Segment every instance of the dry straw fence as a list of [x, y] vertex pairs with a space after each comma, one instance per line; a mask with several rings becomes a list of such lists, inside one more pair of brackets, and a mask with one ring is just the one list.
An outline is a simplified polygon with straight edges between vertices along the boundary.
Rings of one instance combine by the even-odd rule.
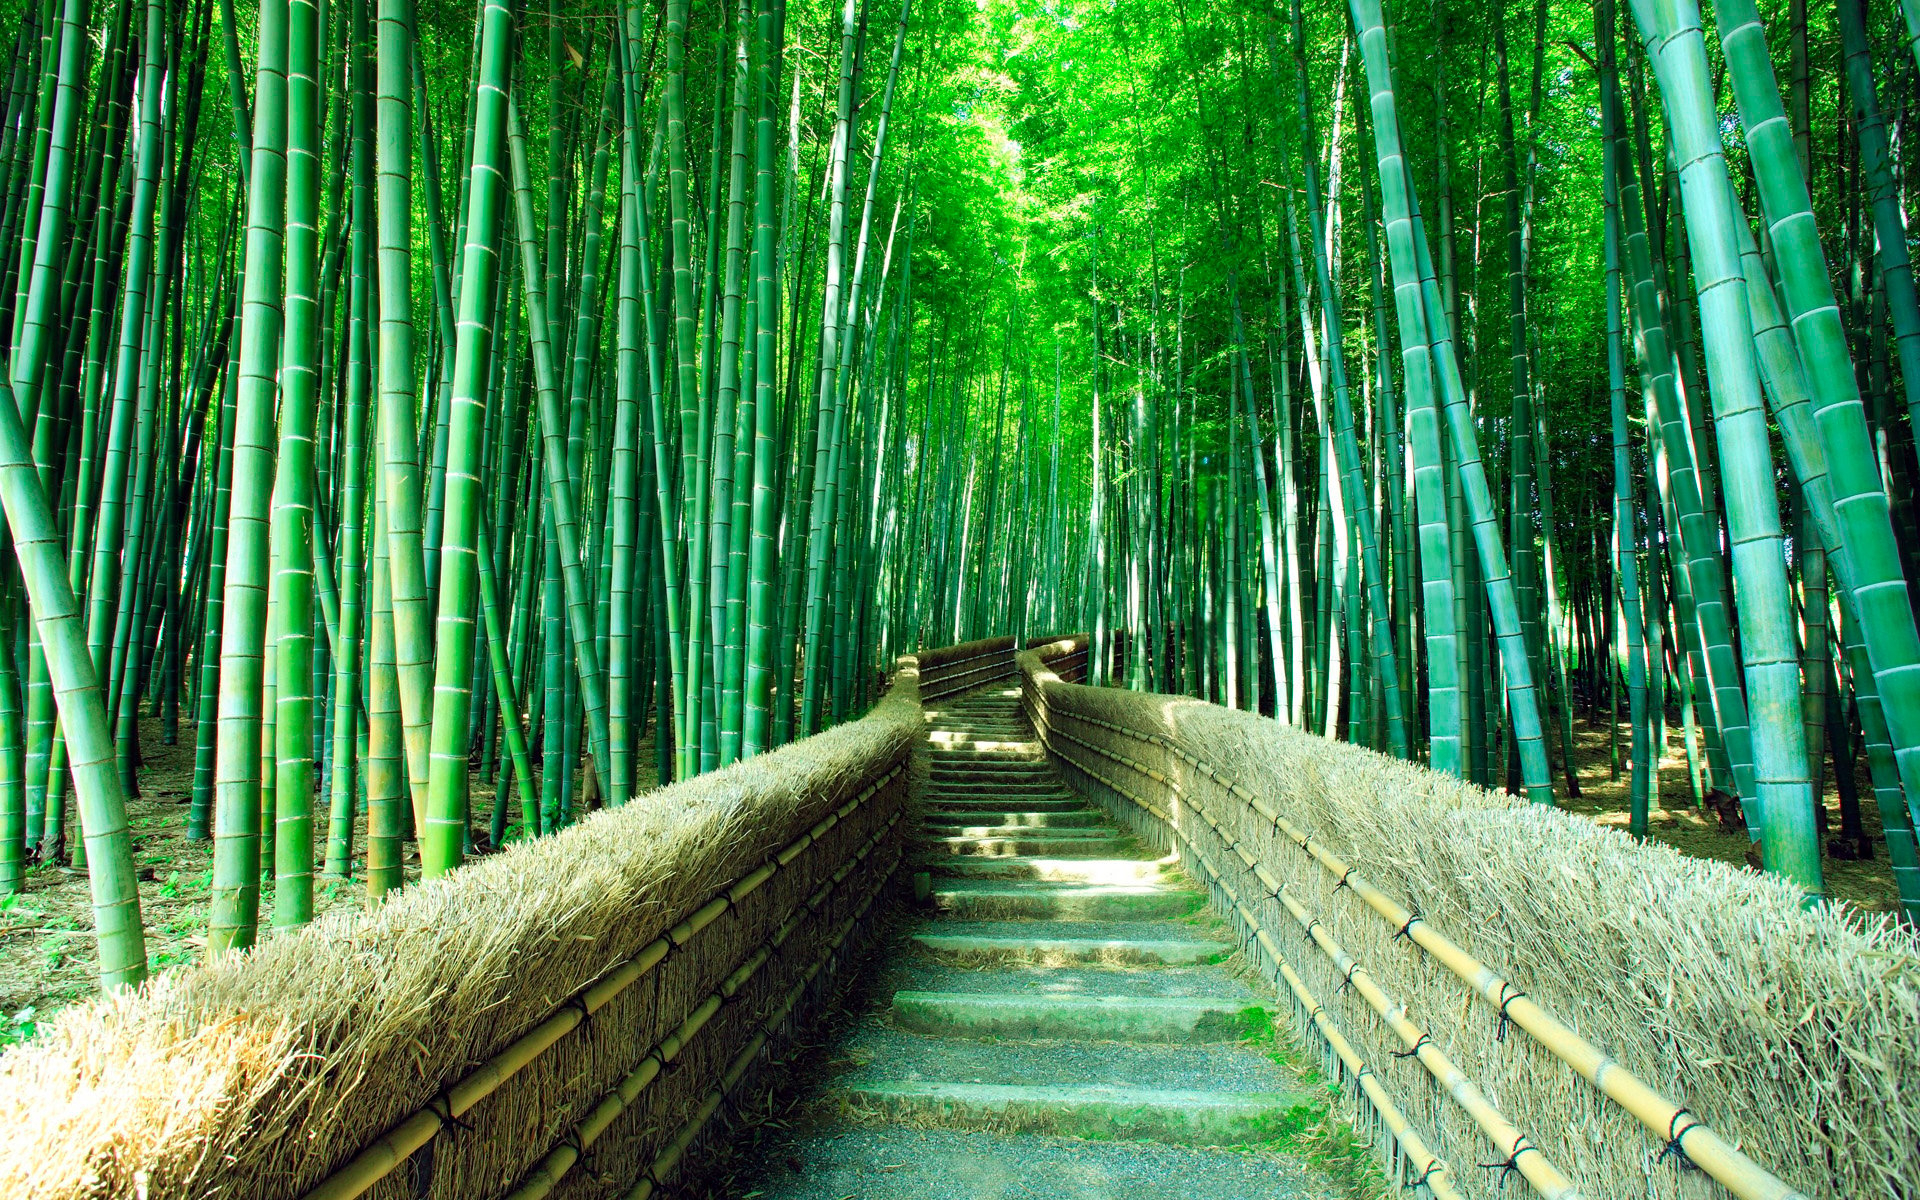
[[69, 1009], [37, 1040], [0, 1058], [0, 1197], [300, 1198], [646, 1197], [669, 1180], [715, 1116], [790, 1028], [805, 1021], [830, 989], [840, 961], [875, 925], [863, 917], [885, 900], [904, 846], [910, 752], [924, 730], [919, 688], [951, 678], [954, 649], [902, 660], [892, 689], [866, 717], [783, 749], [599, 813], [558, 836], [518, 845], [362, 914], [339, 914], [226, 963], [167, 975], [136, 992]]
[[[929, 704], [1001, 680], [1015, 678], [1019, 670], [1015, 655], [1016, 639], [1005, 636], [978, 640], [933, 650], [923, 650], [915, 657], [921, 673], [920, 691], [922, 702]], [[1077, 679], [1084, 677], [1087, 650], [1085, 637], [1038, 637], [1029, 639], [1026, 644], [1030, 649], [1056, 645], [1065, 648], [1055, 652], [1049, 664], [1062, 678]]]
[[1497, 1197], [1514, 1188], [1549, 1197], [1909, 1198], [1920, 1194], [1920, 944], [1910, 932], [1842, 910], [1804, 911], [1791, 889], [1761, 875], [1695, 859], [1357, 748], [1191, 699], [1072, 686], [1053, 664], [1083, 661], [1083, 646], [1070, 640], [1018, 655], [1028, 711], [1067, 778], [1150, 843], [1177, 854], [1236, 926], [1248, 958], [1271, 978], [1398, 1181], [1438, 1197]]

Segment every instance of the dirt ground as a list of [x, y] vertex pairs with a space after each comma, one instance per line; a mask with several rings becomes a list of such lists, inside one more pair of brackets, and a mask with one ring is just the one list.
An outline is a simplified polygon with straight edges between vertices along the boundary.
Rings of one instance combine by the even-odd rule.
[[[1725, 831], [1715, 813], [1695, 806], [1688, 779], [1684, 745], [1679, 726], [1669, 727], [1664, 757], [1660, 761], [1657, 792], [1649, 804], [1649, 839], [1693, 856], [1746, 866], [1750, 839], [1745, 830]], [[1610, 779], [1611, 753], [1607, 724], [1576, 720], [1574, 760], [1581, 793], [1579, 799], [1560, 798], [1566, 810], [1626, 831], [1629, 821], [1629, 729], [1623, 721], [1619, 728], [1620, 773], [1618, 779]], [[1822, 856], [1828, 895], [1868, 912], [1889, 913], [1898, 911], [1897, 894], [1887, 862], [1878, 810], [1874, 802], [1863, 755], [1854, 772], [1861, 799], [1862, 823], [1875, 857], [1866, 861], [1848, 861]], [[1839, 837], [1839, 798], [1829, 769], [1823, 801], [1831, 831], [1826, 837]], [[1556, 793], [1563, 792], [1563, 777], [1555, 775]]]
[[[139, 774], [141, 794], [128, 802], [150, 970], [156, 972], [198, 961], [205, 949], [211, 879], [212, 841], [191, 842], [184, 836], [192, 785], [194, 752], [191, 730], [183, 725], [178, 745], [165, 746], [159, 720], [142, 720], [141, 735], [145, 759]], [[87, 873], [60, 864], [40, 863], [31, 866], [23, 893], [0, 898], [0, 1047], [26, 1038], [58, 1008], [95, 993], [97, 964]], [[365, 815], [356, 820], [351, 877], [345, 880], [319, 878], [320, 861], [315, 862], [314, 916], [341, 909], [368, 905], [364, 881]], [[476, 814], [491, 814], [496, 789], [474, 772], [472, 806]], [[653, 744], [650, 734], [639, 748], [635, 763], [648, 787], [652, 782]], [[262, 884], [261, 925], [271, 921], [271, 880]], [[325, 813], [316, 820], [316, 859], [324, 853]], [[418, 878], [418, 857], [409, 844], [406, 854], [407, 879]]]

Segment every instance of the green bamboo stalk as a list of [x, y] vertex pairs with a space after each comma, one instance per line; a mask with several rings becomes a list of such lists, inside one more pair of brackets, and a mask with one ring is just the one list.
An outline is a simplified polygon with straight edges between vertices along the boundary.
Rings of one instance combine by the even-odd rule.
[[1892, 325], [1910, 420], [1920, 426], [1920, 302], [1909, 257], [1906, 225], [1897, 188], [1886, 121], [1880, 110], [1876, 77], [1866, 33], [1862, 0], [1837, 0], [1836, 7], [1843, 49], [1843, 62], [1859, 146], [1859, 166], [1872, 217], [1874, 256], [1879, 269], [1880, 293]]
[[580, 550], [578, 494], [571, 484], [568, 468], [565, 419], [561, 412], [556, 368], [546, 332], [550, 326], [534, 227], [524, 134], [516, 107], [509, 106], [508, 147], [513, 190], [512, 201], [534, 363], [535, 386], [549, 500], [554, 514], [566, 608], [565, 614], [588, 726], [589, 743], [598, 779], [608, 780], [608, 728], [606, 686], [595, 642], [592, 601]]
[[[285, 284], [280, 427], [271, 520], [278, 627], [274, 732], [276, 823], [274, 834], [274, 924], [278, 929], [303, 925], [311, 919], [313, 745], [311, 683], [314, 627], [313, 536], [314, 425], [317, 405], [320, 136], [319, 23], [314, 0], [289, 0], [288, 17]], [[364, 28], [364, 0], [357, 0], [355, 24]]]
[[[422, 878], [442, 876], [462, 862], [468, 826], [468, 744], [474, 658], [474, 627], [478, 606], [478, 550], [484, 491], [480, 475], [485, 423], [485, 395], [492, 341], [490, 326], [498, 271], [509, 118], [513, 16], [507, 3], [487, 0], [483, 9], [474, 134], [458, 304], [457, 345], [447, 447], [445, 526], [440, 544], [440, 582], [432, 711], [431, 773], [426, 822], [421, 831]], [[382, 260], [402, 264], [406, 250], [388, 246]], [[529, 305], [530, 317], [544, 333], [544, 315]], [[536, 276], [528, 272], [524, 279], [531, 299]]]
[[[1779, 273], [1778, 294], [1796, 347], [1816, 433], [1800, 439], [1808, 456], [1817, 447], [1831, 497], [1832, 528], [1822, 532], [1835, 573], [1853, 605], [1909, 804], [1920, 790], [1920, 711], [1920, 637], [1905, 592], [1902, 562], [1853, 364], [1812, 211], [1804, 170], [1782, 107], [1758, 14], [1750, 0], [1719, 0], [1716, 14]], [[1911, 824], [1895, 821], [1889, 828], [1889, 848], [1904, 905], [1920, 910], [1920, 885], [1911, 844], [1898, 844], [1897, 829]], [[1757, 301], [1772, 300], [1773, 289], [1748, 287]]]
[[384, 472], [372, 471], [371, 555], [367, 687], [368, 751], [365, 774], [368, 823], [366, 874], [368, 895], [376, 900], [403, 884], [402, 842], [407, 806], [402, 720], [395, 653], [388, 561]]
[[774, 98], [779, 86], [780, 59], [776, 48], [783, 30], [785, 10], [776, 0], [755, 0], [757, 56], [754, 67], [756, 99], [753, 256], [754, 266], [754, 410], [751, 529], [748, 571], [742, 757], [750, 757], [769, 749], [774, 699], [774, 606], [777, 591], [776, 526], [779, 517], [775, 478], [777, 338], [779, 290], [776, 280], [776, 213], [774, 203], [775, 123]]
[[1601, 62], [1603, 166], [1608, 385], [1612, 432], [1614, 500], [1613, 511], [1614, 554], [1625, 632], [1631, 763], [1629, 783], [1630, 832], [1639, 839], [1647, 836], [1652, 750], [1647, 705], [1648, 696], [1647, 663], [1637, 565], [1638, 539], [1626, 412], [1622, 319], [1621, 237], [1616, 159], [1620, 148], [1615, 16], [1612, 0], [1600, 0], [1596, 8], [1596, 34]]
[[1740, 586], [1739, 620], [1753, 738], [1755, 790], [1767, 867], [1792, 879], [1814, 897], [1824, 892], [1805, 752], [1792, 600], [1774, 493], [1774, 480], [1744, 287], [1718, 286], [1742, 280], [1733, 225], [1745, 217], [1733, 209], [1697, 9], [1690, 0], [1634, 0], [1635, 19], [1664, 94], [1686, 189], [1683, 210], [1701, 308], [1713, 408], [1726, 492], [1728, 528], [1735, 576]]
[[287, 0], [263, 0], [259, 10], [259, 54], [254, 93], [253, 161], [249, 188], [240, 358], [221, 639], [215, 779], [215, 845], [208, 950], [213, 957], [252, 946], [256, 933], [259, 899], [263, 654], [269, 562], [267, 517], [272, 485], [275, 375], [279, 359], [286, 169], [286, 132], [289, 17]]

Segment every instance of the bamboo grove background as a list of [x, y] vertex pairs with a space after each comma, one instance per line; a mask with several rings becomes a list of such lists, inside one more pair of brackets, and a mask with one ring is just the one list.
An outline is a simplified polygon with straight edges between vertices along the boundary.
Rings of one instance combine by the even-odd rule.
[[[985, 49], [958, 107], [992, 180], [957, 179], [983, 248], [950, 252], [1001, 305], [937, 325], [978, 392], [974, 430], [1048, 428], [1056, 387], [1065, 393], [1066, 504], [979, 539], [1044, 565], [1012, 583], [1016, 609], [1053, 620], [1053, 569], [1093, 641], [1095, 678], [1113, 685], [1197, 694], [1549, 802], [1579, 794], [1570, 747], [1593, 723], [1629, 787], [1631, 832], [1645, 836], [1661, 747], [1684, 747], [1684, 769], [1667, 771], [1668, 801], [1739, 809], [1760, 860], [1819, 895], [1825, 858], [1887, 854], [1905, 912], [1920, 911], [1912, 840], [1913, 516], [1912, 388], [1920, 373], [1904, 207], [1914, 171], [1897, 135], [1913, 105], [1917, 10], [1898, 4], [1731, 4], [1382, 6], [985, 6]], [[1026, 495], [1054, 493], [1053, 455], [1020, 435], [1004, 450]], [[1838, 819], [1813, 802], [1834, 785]]]
[[[141, 737], [193, 743], [190, 833], [215, 840], [211, 953], [311, 918], [314, 876], [359, 876], [375, 896], [513, 838], [543, 835], [652, 784], [726, 766], [863, 711], [895, 651], [995, 634], [1090, 628], [1095, 681], [1201, 695], [1549, 802], [1572, 791], [1575, 722], [1608, 722], [1642, 835], [1670, 725], [1687, 749], [1683, 796], [1737, 800], [1770, 868], [1819, 893], [1822, 851], [1862, 854], [1871, 802], [1908, 911], [1920, 911], [1910, 808], [1920, 774], [1920, 648], [1910, 598], [1920, 327], [1903, 216], [1920, 12], [1882, 2], [1567, 3], [1324, 5], [867, 0], [790, 9], [778, 0], [463, 5], [386, 0], [10, 0], [0, 153], [1, 496], [13, 545], [0, 596], [0, 892], [38, 858], [88, 868], [108, 983], [146, 970], [124, 798], [140, 786]], [[1838, 836], [1824, 847], [1814, 802], [1831, 776], [1841, 796]]]

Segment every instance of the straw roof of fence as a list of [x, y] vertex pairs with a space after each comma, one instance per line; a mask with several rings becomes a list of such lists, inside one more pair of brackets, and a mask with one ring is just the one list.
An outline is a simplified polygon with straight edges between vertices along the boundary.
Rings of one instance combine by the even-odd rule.
[[921, 730], [918, 700], [910, 671], [866, 719], [595, 814], [557, 836], [520, 843], [444, 878], [409, 888], [368, 913], [341, 912], [222, 962], [164, 974], [141, 988], [71, 1007], [30, 1042], [0, 1056], [0, 1195], [16, 1200], [58, 1197], [297, 1196], [370, 1140], [537, 1022], [578, 989], [657, 938], [692, 907], [764, 861], [844, 800], [867, 764], [896, 756]]
[[[1047, 709], [1061, 728], [1141, 760], [1151, 756], [1071, 717], [1076, 713], [1167, 737], [1252, 792], [1639, 1075], [1810, 1197], [1914, 1196], [1920, 1184], [1920, 940], [1911, 929], [1839, 903], [1808, 909], [1796, 888], [1778, 878], [1695, 857], [1363, 749], [1282, 727], [1269, 719], [1183, 698], [1047, 683]], [[1186, 781], [1217, 816], [1236, 808], [1235, 828], [1366, 966], [1590, 1195], [1725, 1195], [1696, 1172], [1682, 1171], [1654, 1137], [1519, 1032], [1511, 1032], [1453, 976], [1412, 948], [1286, 839], [1202, 780]], [[1368, 1061], [1420, 1110], [1443, 1115], [1448, 1107], [1413, 1061], [1388, 1056], [1401, 1048], [1344, 992], [1341, 1027], [1371, 1044]], [[1492, 1196], [1498, 1176], [1455, 1154], [1454, 1175]], [[1303, 964], [1319, 958], [1290, 923], [1282, 925]], [[1445, 1119], [1468, 1132], [1461, 1147], [1486, 1151], [1456, 1113]], [[1322, 998], [1343, 992], [1330, 974]]]

